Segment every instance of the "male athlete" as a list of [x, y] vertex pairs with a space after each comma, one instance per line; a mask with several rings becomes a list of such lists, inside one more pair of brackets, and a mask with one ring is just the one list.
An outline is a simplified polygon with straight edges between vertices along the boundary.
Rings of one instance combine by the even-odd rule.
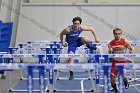
[[[81, 26], [82, 20], [80, 17], [75, 17], [74, 19], [73, 17], [72, 23], [73, 21], [73, 25], [71, 25], [65, 28], [60, 34], [60, 38], [62, 45], [62, 46], [67, 47], [68, 45], [68, 53], [70, 54], [74, 54], [76, 50], [76, 48], [82, 46], [80, 45], [86, 44], [88, 48], [91, 48], [95, 50], [98, 49], [94, 46], [91, 46], [90, 44], [90, 40], [86, 37], [79, 37], [80, 33], [83, 31], [90, 31], [93, 35], [96, 43], [97, 41], [97, 43], [100, 42], [98, 38], [97, 37], [96, 33], [93, 27]], [[70, 76], [69, 80], [70, 80], [74, 79], [73, 75], [73, 71], [71, 69], [70, 71]], [[74, 61], [74, 60], [73, 58], [69, 58], [69, 61], [72, 65]], [[66, 40], [64, 42], [63, 39], [64, 34], [66, 36]]]
[[[126, 54], [127, 51], [125, 50], [129, 49], [129, 53], [132, 54], [130, 53], [134, 53], [134, 49], [129, 42], [125, 39], [121, 37], [122, 33], [122, 30], [120, 28], [116, 28], [113, 30], [114, 40], [111, 41], [108, 46], [109, 50], [109, 54]], [[118, 72], [117, 68], [116, 67], [115, 68], [116, 64], [121, 63], [125, 63], [123, 64], [130, 62], [132, 62], [132, 60], [127, 58], [114, 58], [110, 61], [112, 61], [112, 66], [110, 76], [111, 85], [113, 89], [115, 92], [115, 93], [119, 93], [118, 92], [117, 86], [115, 80], [116, 82], [116, 79]], [[124, 80], [123, 78], [124, 85], [126, 89], [129, 87], [128, 80], [125, 75], [127, 74], [125, 74], [126, 72], [125, 68], [124, 70]]]

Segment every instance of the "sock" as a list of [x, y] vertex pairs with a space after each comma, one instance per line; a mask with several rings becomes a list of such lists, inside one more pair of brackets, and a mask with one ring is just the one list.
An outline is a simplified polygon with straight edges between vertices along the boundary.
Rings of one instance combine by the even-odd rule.
[[114, 90], [117, 91], [117, 87], [116, 83], [113, 85], [111, 85]]
[[0, 74], [4, 74], [6, 72], [4, 71], [0, 71]]
[[73, 71], [70, 71], [70, 76], [73, 76]]
[[123, 81], [124, 83], [125, 88], [128, 89], [129, 85], [127, 77], [124, 77]]
[[86, 46], [89, 48], [93, 48], [91, 49], [95, 50], [98, 48], [95, 46], [91, 46], [87, 44]]

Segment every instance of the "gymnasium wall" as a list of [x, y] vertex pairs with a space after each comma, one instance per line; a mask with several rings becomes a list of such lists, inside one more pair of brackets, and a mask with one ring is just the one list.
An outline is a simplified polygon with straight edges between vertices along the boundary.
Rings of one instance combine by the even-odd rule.
[[70, 3], [74, 2], [81, 3], [140, 3], [140, 1], [138, 0], [29, 0], [30, 3], [54, 3], [52, 4], [57, 3]]
[[[25, 43], [28, 41], [37, 40], [59, 40], [59, 33], [67, 26], [72, 24], [72, 18], [76, 16], [80, 16], [83, 20], [82, 25], [85, 25], [94, 27], [97, 33], [97, 34], [101, 41], [105, 41], [105, 40], [109, 41], [113, 39], [113, 35], [112, 33], [113, 27], [119, 27], [124, 31], [123, 36], [129, 40], [140, 40], [139, 34], [140, 24], [140, 18], [139, 20], [140, 12], [140, 5], [90, 5], [78, 5], [74, 3], [70, 5], [61, 5], [41, 4], [22, 4], [21, 9], [19, 17], [19, 22], [16, 40], [16, 46], [20, 43]], [[80, 35], [90, 38], [92, 41], [94, 40], [93, 35], [89, 32], [84, 32]]]

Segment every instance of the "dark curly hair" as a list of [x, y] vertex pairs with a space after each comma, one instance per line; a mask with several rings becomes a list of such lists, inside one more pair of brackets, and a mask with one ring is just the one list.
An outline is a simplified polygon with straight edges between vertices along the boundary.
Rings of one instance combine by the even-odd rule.
[[119, 30], [119, 32], [120, 30], [122, 34], [122, 30], [120, 28], [116, 28], [113, 30], [113, 34], [115, 34], [115, 31]]
[[82, 21], [82, 19], [81, 18], [77, 16], [78, 17], [74, 17], [72, 21], [74, 24], [75, 21], [79, 21], [81, 25]]

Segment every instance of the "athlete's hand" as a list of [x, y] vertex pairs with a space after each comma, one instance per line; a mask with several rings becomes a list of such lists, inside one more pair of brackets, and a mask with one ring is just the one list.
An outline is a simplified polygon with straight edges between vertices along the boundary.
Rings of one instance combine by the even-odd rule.
[[67, 47], [68, 45], [66, 42], [62, 44], [63, 47]]
[[100, 41], [97, 37], [95, 40], [96, 43], [99, 43]]
[[129, 58], [127, 59], [129, 63], [132, 63], [133, 61], [133, 59]]

